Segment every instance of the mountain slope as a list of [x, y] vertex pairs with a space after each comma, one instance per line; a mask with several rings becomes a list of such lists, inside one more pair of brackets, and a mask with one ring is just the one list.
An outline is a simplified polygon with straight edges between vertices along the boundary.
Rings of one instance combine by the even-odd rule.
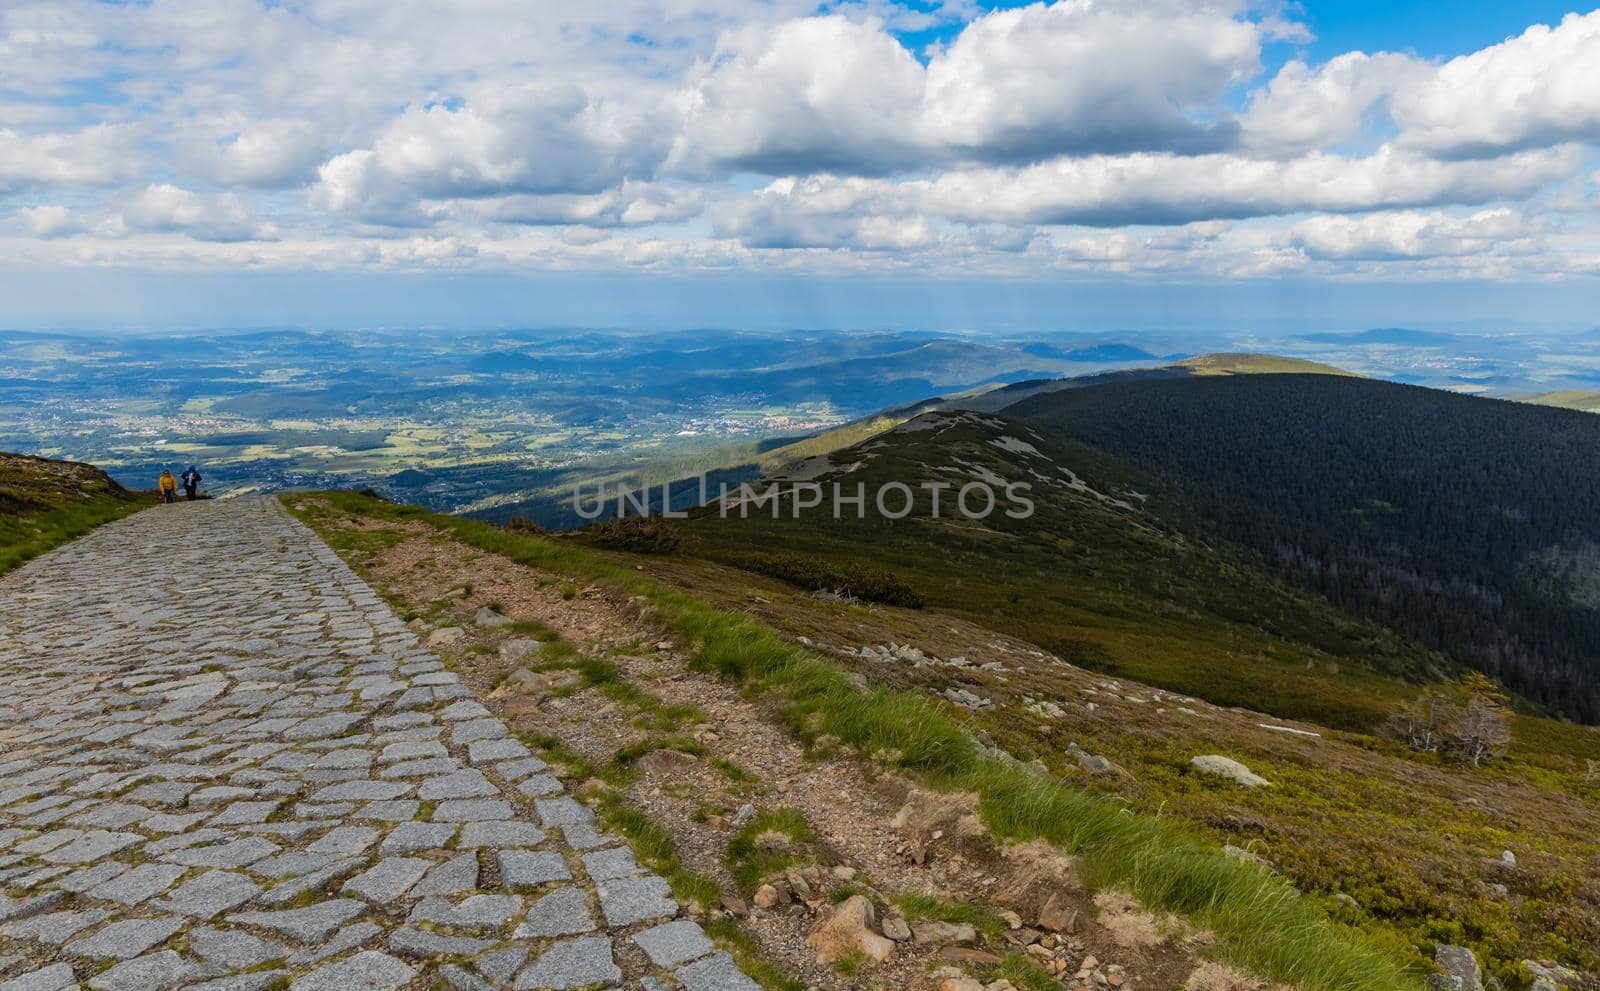
[[123, 488], [92, 465], [0, 452], [0, 573], [111, 520], [149, 504], [146, 499]]
[[1591, 412], [1600, 412], [1600, 391], [1575, 390], [1562, 390], [1534, 395], [1521, 400], [1528, 403]]
[[[1429, 411], [1434, 395], [1394, 397], [1397, 386], [1313, 375], [1134, 380], [1035, 397], [1006, 415], [935, 411], [833, 455], [802, 475], [825, 489], [910, 485], [916, 510], [902, 518], [821, 507], [795, 514], [798, 490], [773, 503], [711, 507], [676, 528], [684, 536], [679, 556], [625, 558], [631, 566], [756, 613], [896, 684], [916, 685], [962, 709], [976, 731], [1053, 775], [1117, 795], [1134, 808], [1196, 824], [1245, 855], [1261, 855], [1302, 889], [1343, 905], [1341, 918], [1432, 955], [1437, 942], [1468, 944], [1509, 987], [1525, 981], [1522, 959], [1553, 959], [1600, 968], [1600, 864], [1589, 824], [1600, 806], [1600, 732], [1529, 715], [1516, 719], [1511, 756], [1482, 768], [1410, 751], [1383, 733], [1387, 713], [1438, 680], [1463, 671], [1449, 656], [1322, 596], [1243, 537], [1233, 538], [1209, 519], [1229, 509], [1196, 487], [1188, 458], [1172, 457], [1181, 472], [1107, 447], [1188, 446], [1191, 459], [1227, 469], [1233, 442], [1297, 468], [1332, 442], [1316, 435], [1352, 429], [1341, 417], [1368, 414], [1353, 450], [1376, 452], [1368, 469], [1437, 501], [1443, 496], [1381, 461], [1391, 431], [1428, 459], [1415, 469], [1451, 475], [1456, 432], [1437, 426], [1443, 443], [1425, 443], [1435, 415], [1461, 415], [1485, 453], [1529, 471], [1554, 454], [1534, 442], [1518, 453], [1501, 449], [1522, 439], [1522, 425], [1490, 427], [1510, 405], [1443, 394], [1451, 412]], [[966, 484], [1028, 481], [1036, 512], [1029, 518], [933, 516], [928, 483]], [[1207, 413], [1234, 441], [1198, 442], [1206, 416], [1146, 419], [1137, 395], [1184, 389], [1239, 407], [1237, 418]], [[1193, 755], [1227, 753], [1271, 780], [1272, 786], [1219, 795], [1189, 770]], [[1272, 514], [1343, 491], [1324, 471], [1268, 494], [1248, 471], [1241, 476]], [[1273, 409], [1277, 418], [1309, 424], [1268, 444], [1252, 430]], [[1227, 386], [1258, 381], [1277, 399], [1258, 410]], [[880, 592], [918, 592], [921, 609], [900, 608]]]
[[1140, 467], [1173, 488], [1188, 506], [1183, 526], [1252, 548], [1297, 584], [1500, 679], [1539, 704], [1590, 722], [1600, 721], [1600, 613], [1589, 602], [1600, 535], [1600, 420], [1584, 414], [1360, 379], [1313, 376], [1245, 376], [1203, 380], [1113, 384], [1031, 398], [1007, 411], [1038, 429], [1076, 439]]
[[[1068, 661], [1229, 704], [1247, 704], [1280, 714], [1355, 728], [1368, 728], [1407, 692], [1403, 680], [1440, 677], [1449, 669], [1442, 659], [1375, 626], [1355, 620], [1259, 571], [1249, 555], [1191, 539], [1169, 522], [1182, 516], [1172, 492], [1145, 473], [1082, 443], [987, 413], [927, 413], [867, 442], [834, 453], [804, 475], [830, 491], [833, 484], [874, 493], [904, 484], [915, 494], [915, 510], [904, 520], [883, 519], [869, 501], [865, 520], [848, 508], [836, 519], [829, 503], [795, 517], [787, 501], [774, 519], [770, 506], [708, 506], [686, 525], [697, 554], [761, 570], [804, 574], [803, 567], [770, 559], [775, 549], [828, 561], [861, 561], [891, 571], [933, 607], [1029, 640]], [[996, 511], [980, 521], [964, 517], [956, 502], [961, 485], [988, 484], [997, 496]], [[1003, 485], [1025, 481], [1034, 512], [1026, 520], [1006, 517]], [[934, 518], [932, 485], [945, 484], [939, 516]]]

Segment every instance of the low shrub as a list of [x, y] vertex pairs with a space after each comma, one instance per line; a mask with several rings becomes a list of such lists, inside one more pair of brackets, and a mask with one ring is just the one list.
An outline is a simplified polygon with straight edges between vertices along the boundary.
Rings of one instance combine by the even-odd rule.
[[586, 529], [586, 534], [593, 543], [606, 548], [646, 554], [674, 554], [681, 546], [681, 536], [672, 526], [659, 516], [623, 517], [597, 522]]
[[861, 600], [911, 608], [921, 608], [924, 604], [923, 596], [899, 575], [885, 568], [851, 562], [835, 562], [812, 556], [786, 553], [757, 553], [741, 555], [732, 560], [733, 564], [746, 570], [782, 580], [809, 591], [840, 592]]

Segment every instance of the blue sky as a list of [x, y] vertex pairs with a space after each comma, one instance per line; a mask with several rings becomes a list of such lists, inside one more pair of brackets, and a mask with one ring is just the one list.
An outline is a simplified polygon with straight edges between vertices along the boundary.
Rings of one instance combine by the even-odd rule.
[[157, 0], [138, 4], [17, 0], [0, 9], [0, 325], [26, 327], [373, 325], [874, 326], [1281, 329], [1378, 323], [1582, 325], [1600, 300], [1600, 12], [1556, 3], [1255, 3], [1248, 0], [1074, 0], [1021, 4], [685, 0], [622, 0], [600, 6], [484, 0], [469, 9], [433, 0]]

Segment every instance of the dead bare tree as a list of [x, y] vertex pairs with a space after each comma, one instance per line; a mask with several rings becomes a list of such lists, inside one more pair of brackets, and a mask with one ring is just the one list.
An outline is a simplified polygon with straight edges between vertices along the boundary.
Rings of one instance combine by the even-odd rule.
[[1446, 752], [1460, 756], [1476, 766], [1504, 755], [1511, 741], [1511, 716], [1505, 705], [1507, 698], [1491, 680], [1474, 672], [1456, 685], [1433, 689], [1397, 710], [1390, 718], [1390, 732], [1413, 748], [1429, 752]]

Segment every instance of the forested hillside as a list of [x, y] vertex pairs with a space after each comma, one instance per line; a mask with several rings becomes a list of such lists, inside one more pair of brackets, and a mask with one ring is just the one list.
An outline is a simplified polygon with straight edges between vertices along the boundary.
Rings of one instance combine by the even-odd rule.
[[1294, 580], [1333, 601], [1499, 678], [1510, 688], [1552, 709], [1588, 722], [1600, 721], [1600, 617], [1595, 594], [1600, 542], [1600, 419], [1591, 414], [1504, 402], [1355, 378], [1264, 375], [1118, 383], [1033, 397], [1005, 412], [1128, 460], [1184, 493], [1194, 518], [1187, 523], [1254, 548]]

